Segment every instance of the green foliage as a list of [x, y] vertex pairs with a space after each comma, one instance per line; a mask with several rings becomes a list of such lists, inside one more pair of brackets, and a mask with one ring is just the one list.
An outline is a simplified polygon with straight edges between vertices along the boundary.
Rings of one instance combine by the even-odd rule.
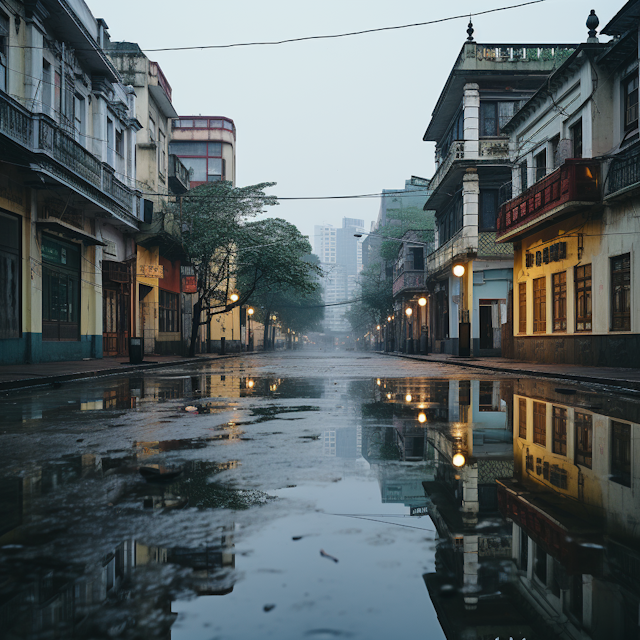
[[366, 329], [381, 323], [393, 310], [392, 280], [384, 277], [381, 263], [372, 263], [360, 273], [359, 282], [358, 301], [351, 305], [351, 310], [345, 315], [352, 326], [353, 331], [357, 333], [364, 333]]

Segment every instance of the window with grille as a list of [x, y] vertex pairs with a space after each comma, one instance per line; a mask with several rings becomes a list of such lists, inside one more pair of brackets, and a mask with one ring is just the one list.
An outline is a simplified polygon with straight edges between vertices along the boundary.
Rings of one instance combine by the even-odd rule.
[[534, 443], [544, 446], [546, 446], [546, 407], [545, 403], [533, 402], [533, 425], [534, 429], [533, 438]]
[[624, 486], [631, 487], [631, 428], [629, 424], [612, 421], [611, 434], [611, 480]]
[[518, 320], [519, 328], [519, 333], [526, 334], [526, 307], [527, 309], [526, 300], [526, 282], [521, 282], [523, 283], [519, 283], [519, 316]]
[[592, 442], [593, 434], [592, 415], [576, 411], [574, 419], [575, 427], [575, 463], [591, 469], [592, 467]]
[[519, 166], [520, 176], [521, 188], [521, 192], [524, 192], [528, 187], [528, 172], [527, 163], [525, 159]]
[[566, 289], [566, 272], [552, 274], [553, 296], [553, 332], [566, 331], [567, 325], [567, 312]]
[[21, 333], [20, 317], [21, 318], [21, 219], [13, 215], [0, 213], [0, 301], [0, 339], [19, 338]]
[[538, 181], [545, 177], [546, 173], [547, 163], [547, 158], [546, 149], [544, 149], [534, 157], [535, 171], [535, 180]]
[[575, 281], [576, 311], [576, 331], [591, 331], [592, 327], [592, 280], [591, 276], [592, 270], [592, 264], [575, 267], [574, 276]]
[[561, 455], [566, 456], [567, 452], [567, 409], [565, 408], [553, 406], [552, 418], [553, 426], [553, 444], [552, 449], [554, 453]]
[[570, 127], [570, 136], [572, 143], [573, 158], [582, 158], [582, 119], [579, 119], [575, 124]]
[[519, 437], [525, 439], [526, 439], [527, 435], [526, 412], [526, 398], [519, 398], [518, 411]]
[[533, 329], [534, 333], [542, 333], [546, 332], [546, 277], [542, 277], [533, 280], [534, 308], [534, 324]]
[[611, 306], [612, 310], [611, 329], [615, 331], [630, 331], [631, 327], [631, 320], [630, 299], [631, 295], [630, 286], [630, 253], [611, 258]]
[[175, 332], [179, 331], [178, 312], [178, 294], [173, 293], [163, 290], [159, 290], [159, 332]]
[[632, 76], [628, 78], [623, 82], [624, 96], [624, 127], [625, 131], [637, 128], [638, 126], [638, 71], [636, 70]]

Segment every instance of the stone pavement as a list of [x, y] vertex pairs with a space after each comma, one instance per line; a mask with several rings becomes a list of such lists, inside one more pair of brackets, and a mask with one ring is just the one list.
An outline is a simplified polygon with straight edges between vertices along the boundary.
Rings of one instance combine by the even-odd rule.
[[205, 354], [193, 358], [178, 356], [165, 356], [153, 355], [145, 356], [143, 363], [135, 365], [130, 364], [128, 358], [110, 358], [90, 359], [86, 360], [0, 366], [0, 391], [55, 383], [73, 380], [138, 371], [170, 366], [178, 366], [188, 363], [234, 357], [242, 354], [232, 353], [227, 355]]
[[390, 355], [428, 362], [435, 362], [475, 369], [489, 370], [504, 373], [518, 374], [524, 376], [556, 378], [591, 384], [598, 384], [617, 387], [624, 390], [640, 391], [640, 369], [600, 367], [560, 364], [541, 364], [495, 357], [460, 357], [447, 354], [413, 355], [395, 352], [386, 354]]

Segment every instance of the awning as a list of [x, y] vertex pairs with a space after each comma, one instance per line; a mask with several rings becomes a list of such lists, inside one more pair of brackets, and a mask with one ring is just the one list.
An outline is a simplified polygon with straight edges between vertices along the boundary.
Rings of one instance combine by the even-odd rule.
[[90, 246], [96, 245], [99, 246], [107, 246], [105, 243], [88, 233], [76, 227], [74, 227], [60, 220], [53, 218], [49, 218], [42, 220], [38, 220], [36, 223], [39, 228], [58, 233], [68, 238], [82, 241], [83, 244]]

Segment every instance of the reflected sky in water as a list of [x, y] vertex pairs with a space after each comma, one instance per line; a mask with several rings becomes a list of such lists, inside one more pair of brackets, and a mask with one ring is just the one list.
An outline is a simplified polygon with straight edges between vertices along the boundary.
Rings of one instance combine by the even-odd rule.
[[356, 638], [422, 637], [431, 638], [637, 638], [640, 605], [638, 473], [635, 467], [640, 406], [633, 396], [611, 395], [553, 381], [515, 378], [418, 377], [410, 366], [393, 377], [374, 377], [388, 360], [352, 361], [352, 375], [331, 375], [331, 358], [306, 359], [310, 376], [300, 375], [305, 358], [245, 359], [229, 364], [86, 382], [9, 394], [0, 399], [3, 421], [0, 454], [0, 613], [6, 638]]

